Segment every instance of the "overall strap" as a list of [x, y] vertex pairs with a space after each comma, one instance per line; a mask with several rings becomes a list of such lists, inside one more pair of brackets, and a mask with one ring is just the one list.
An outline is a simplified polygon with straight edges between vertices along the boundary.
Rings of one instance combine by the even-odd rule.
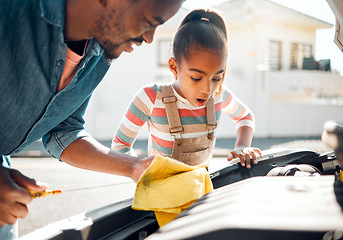
[[184, 128], [181, 124], [180, 118], [177, 105], [177, 99], [172, 88], [172, 86], [168, 85], [163, 85], [165, 86], [161, 86], [162, 96], [162, 102], [165, 104], [166, 112], [169, 124], [170, 130], [169, 129], [171, 136], [172, 134], [175, 138], [175, 134], [181, 134], [184, 132]]
[[207, 112], [207, 124], [206, 126], [208, 130], [209, 136], [208, 134], [209, 139], [213, 137], [214, 130], [217, 126], [215, 114], [215, 108], [213, 96], [210, 97], [212, 98], [209, 98], [206, 104]]

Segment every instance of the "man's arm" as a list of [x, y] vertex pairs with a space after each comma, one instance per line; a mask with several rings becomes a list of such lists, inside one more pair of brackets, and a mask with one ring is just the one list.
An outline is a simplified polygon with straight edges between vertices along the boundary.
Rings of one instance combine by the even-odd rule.
[[153, 157], [149, 157], [142, 159], [114, 151], [104, 146], [91, 137], [84, 137], [79, 139], [78, 139], [69, 145], [62, 153], [60, 159], [65, 162], [73, 166], [84, 169], [123, 176], [132, 178], [136, 183], [144, 171], [151, 163]]
[[142, 159], [114, 151], [102, 145], [88, 134], [84, 129], [84, 121], [83, 116], [86, 110], [90, 97], [83, 102], [83, 104], [66, 119], [49, 132], [42, 138], [43, 144], [50, 155], [67, 163], [73, 166], [85, 169], [124, 176], [132, 178], [134, 181], [138, 181], [139, 177], [150, 164], [153, 158], [153, 157]]

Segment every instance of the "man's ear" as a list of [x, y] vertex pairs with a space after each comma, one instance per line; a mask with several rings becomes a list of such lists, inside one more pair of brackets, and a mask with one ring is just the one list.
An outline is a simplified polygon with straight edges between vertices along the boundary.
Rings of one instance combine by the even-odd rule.
[[176, 78], [177, 78], [178, 72], [177, 62], [176, 62], [175, 58], [171, 57], [168, 62], [168, 66], [170, 71], [173, 73]]

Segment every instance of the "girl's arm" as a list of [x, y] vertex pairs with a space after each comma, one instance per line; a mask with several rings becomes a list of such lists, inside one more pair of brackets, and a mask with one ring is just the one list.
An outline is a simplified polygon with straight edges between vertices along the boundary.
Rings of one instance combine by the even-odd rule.
[[250, 162], [251, 157], [256, 165], [257, 159], [256, 153], [262, 156], [261, 151], [257, 148], [252, 148], [251, 143], [253, 138], [253, 134], [255, 126], [255, 121], [253, 113], [244, 103], [229, 90], [226, 88], [224, 88], [223, 105], [223, 112], [230, 116], [230, 117], [235, 124], [236, 130], [236, 142], [234, 148], [229, 155], [227, 159], [229, 161], [235, 158], [240, 158], [241, 166], [247, 166], [247, 168], [251, 168]]
[[132, 146], [136, 139], [140, 131], [143, 126], [148, 120], [153, 107], [154, 101], [153, 87], [145, 87], [139, 91], [132, 101], [118, 128], [116, 133], [112, 140], [111, 149], [119, 152], [128, 154], [132, 156], [136, 156], [135, 152], [133, 151]]

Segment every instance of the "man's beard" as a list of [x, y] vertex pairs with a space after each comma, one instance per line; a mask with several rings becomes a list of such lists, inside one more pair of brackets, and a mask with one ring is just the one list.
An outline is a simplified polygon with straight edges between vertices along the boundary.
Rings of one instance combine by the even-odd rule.
[[[118, 48], [122, 45], [120, 43], [115, 44], [112, 39], [107, 36], [109, 30], [113, 31], [114, 28], [117, 33], [116, 36], [119, 37], [123, 34], [125, 27], [118, 24], [121, 21], [116, 21], [121, 18], [121, 14], [117, 15], [115, 9], [112, 9], [112, 11], [109, 15], [105, 16], [101, 16], [101, 17], [96, 23], [96, 25], [92, 32], [96, 40], [100, 46], [103, 50], [103, 56], [109, 64], [110, 63], [115, 59], [118, 58], [120, 54], [116, 53]], [[112, 16], [117, 16], [117, 18], [112, 20]], [[113, 27], [112, 22], [116, 23]]]
[[116, 50], [122, 45], [120, 44], [113, 45], [108, 41], [103, 42], [105, 43], [100, 43], [98, 40], [98, 42], [100, 46], [103, 50], [103, 56], [109, 64], [114, 60], [118, 58], [120, 54], [115, 54]]
[[127, 40], [120, 44], [114, 44], [110, 42], [112, 41], [106, 40], [102, 42], [98, 42], [100, 46], [103, 50], [103, 56], [109, 64], [110, 63], [119, 57], [123, 51], [118, 53], [117, 53], [118, 51], [117, 50], [124, 45], [130, 43], [128, 42], [136, 43], [134, 42], [142, 44], [143, 40], [142, 38], [135, 38]]
[[[118, 23], [122, 22], [121, 21], [121, 14], [118, 15], [116, 19], [112, 19], [112, 15], [116, 16], [116, 11], [113, 9], [110, 16], [103, 16], [97, 21], [96, 26], [93, 30], [95, 38], [100, 46], [104, 50], [103, 56], [106, 60], [106, 61], [110, 63], [114, 60], [118, 58], [123, 51], [120, 51], [124, 44], [128, 44], [130, 42], [134, 43], [135, 42], [142, 43], [144, 39], [142, 37], [138, 37], [130, 39], [126, 39], [126, 41], [124, 37], [126, 32], [126, 26]], [[114, 35], [116, 39], [112, 39]], [[112, 25], [114, 21], [116, 24]], [[115, 31], [115, 35], [113, 34]]]

